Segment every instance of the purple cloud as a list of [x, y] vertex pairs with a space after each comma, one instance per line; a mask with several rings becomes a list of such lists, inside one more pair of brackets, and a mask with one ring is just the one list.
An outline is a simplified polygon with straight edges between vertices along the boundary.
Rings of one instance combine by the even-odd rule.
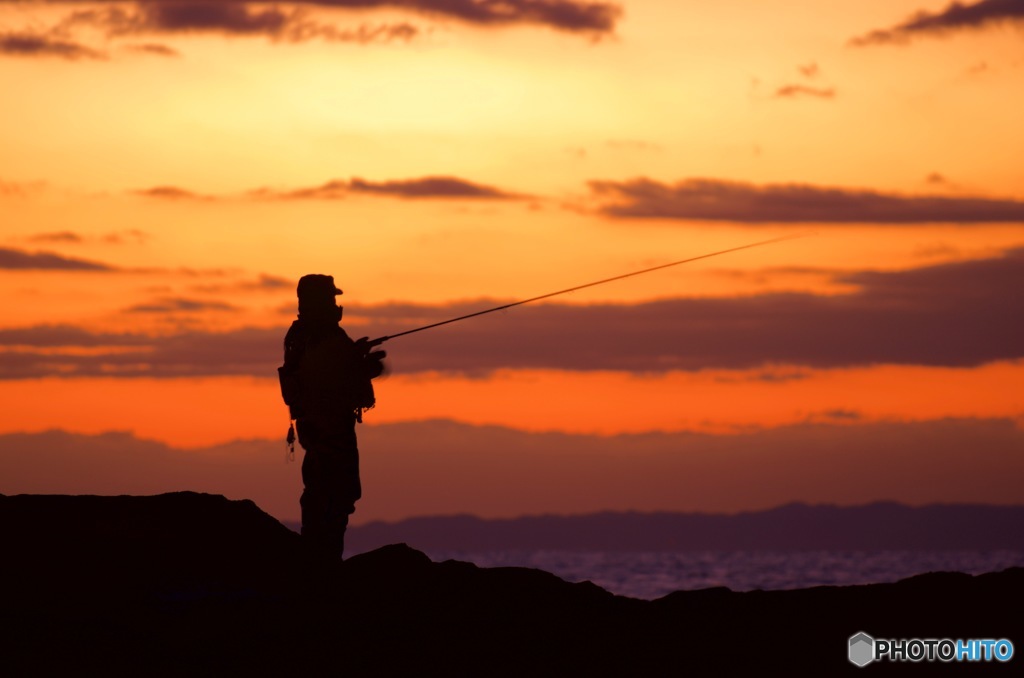
[[283, 40], [296, 41], [319, 38], [335, 41], [369, 42], [397, 39], [407, 40], [416, 35], [419, 29], [405, 22], [347, 29], [324, 23], [311, 17], [311, 10], [337, 10], [398, 9], [438, 19], [452, 19], [479, 26], [536, 25], [567, 32], [600, 36], [612, 33], [623, 10], [616, 4], [570, 0], [308, 0], [270, 5], [242, 0], [137, 0], [133, 2], [118, 0], [99, 0], [95, 5], [107, 5], [106, 9], [91, 9], [74, 12], [58, 25], [65, 30], [81, 24], [106, 30], [110, 37], [147, 33], [216, 32], [229, 35], [261, 35]]
[[318, 186], [282, 191], [267, 189], [258, 189], [250, 192], [251, 196], [263, 198], [284, 199], [311, 199], [328, 200], [343, 199], [352, 194], [366, 194], [407, 199], [437, 198], [442, 199], [518, 199], [524, 197], [492, 187], [475, 183], [461, 178], [446, 176], [429, 176], [413, 179], [375, 182], [359, 178], [348, 180], [332, 180]]
[[888, 29], [875, 30], [849, 41], [852, 46], [863, 46], [877, 44], [905, 43], [915, 36], [941, 35], [956, 31], [978, 29], [1004, 23], [1017, 23], [1024, 22], [1024, 4], [1018, 0], [982, 0], [973, 4], [963, 4], [954, 2], [940, 12], [919, 12], [902, 23]]
[[[82, 26], [104, 31], [108, 38], [156, 34], [212, 33], [240, 37], [264, 36], [279, 41], [302, 42], [314, 39], [322, 39], [333, 42], [352, 42], [363, 43], [408, 40], [418, 35], [418, 28], [405, 22], [373, 26], [364, 24], [354, 28], [341, 28], [312, 19], [301, 6], [283, 9], [277, 5], [268, 7], [258, 3], [185, 1], [145, 1], [133, 3], [118, 3], [114, 6], [76, 11], [68, 15], [52, 30], [56, 33], [65, 35]], [[176, 56], [178, 52], [162, 44], [143, 44], [132, 48], [168, 56]]]
[[[527, 432], [494, 426], [480, 427], [442, 421], [363, 426], [359, 446], [372, 452], [361, 461], [364, 483], [375, 488], [359, 503], [358, 522], [399, 519], [417, 515], [474, 515], [489, 517], [553, 514], [570, 515], [612, 510], [732, 512], [770, 508], [795, 501], [847, 505], [887, 500], [914, 504], [961, 502], [1018, 505], [1024, 474], [1024, 428], [1002, 418], [910, 422], [806, 424], [726, 435], [683, 432], [609, 436]], [[0, 472], [6, 493], [149, 494], [187, 489], [250, 499], [281, 520], [298, 518], [299, 470], [282, 465], [282, 440], [240, 440], [196, 450], [184, 450], [121, 433], [86, 435], [49, 431], [0, 435]]]
[[[838, 279], [859, 289], [847, 295], [823, 296], [804, 293], [769, 294], [738, 298], [676, 298], [638, 304], [603, 304], [583, 306], [550, 303], [526, 306], [394, 340], [387, 344], [395, 374], [437, 371], [478, 375], [501, 369], [617, 370], [644, 374], [672, 370], [747, 369], [784, 364], [812, 368], [896, 364], [965, 367], [1024, 357], [1024, 248], [997, 258], [943, 264], [905, 271], [847, 273]], [[288, 322], [283, 318], [279, 328], [251, 328], [222, 333], [190, 332], [152, 338], [135, 334], [95, 334], [73, 328], [38, 327], [0, 330], [0, 378], [64, 377], [107, 375], [140, 376], [272, 375], [281, 360], [281, 343]], [[498, 305], [494, 300], [445, 305], [387, 304], [376, 306], [346, 305], [346, 319], [358, 322], [358, 334], [377, 338]], [[133, 308], [134, 312], [232, 311], [207, 302], [164, 301]], [[127, 346], [144, 351], [143, 358], [116, 349]]]
[[[1024, 248], [1000, 258], [946, 264], [899, 272], [868, 272], [843, 276], [840, 281], [858, 286], [857, 293], [835, 296], [789, 293], [737, 298], [672, 299], [633, 305], [588, 305], [537, 304], [400, 339], [389, 345], [396, 372], [430, 370], [483, 373], [497, 368], [612, 369], [637, 373], [718, 368], [746, 369], [771, 364], [789, 364], [819, 368], [879, 364], [909, 364], [964, 367], [1024, 357], [1024, 298]], [[366, 309], [384, 335], [488, 307], [483, 303], [444, 308], [402, 307], [388, 309], [393, 320], [381, 318], [383, 309]]]
[[131, 192], [140, 196], [173, 201], [198, 200], [206, 201], [215, 199], [212, 196], [202, 195], [180, 187], [163, 185], [144, 189], [135, 190]]
[[0, 55], [32, 58], [47, 57], [55, 57], [73, 61], [83, 59], [100, 60], [108, 58], [104, 53], [72, 41], [51, 35], [28, 32], [6, 32], [0, 34]]
[[114, 271], [114, 267], [98, 262], [69, 257], [49, 252], [30, 252], [9, 248], [0, 247], [0, 270], [52, 270], [75, 271]]
[[123, 312], [130, 313], [188, 313], [210, 311], [228, 311], [232, 312], [239, 311], [239, 308], [225, 302], [182, 298], [163, 298], [149, 303], [139, 304], [128, 308]]
[[691, 221], [728, 221], [753, 224], [776, 223], [812, 223], [837, 225], [858, 223], [903, 224], [949, 223], [954, 224], [1024, 222], [1024, 201], [1005, 199], [889, 194], [871, 190], [812, 186], [804, 184], [771, 184], [759, 186], [751, 183], [699, 178], [668, 184], [645, 178], [624, 181], [590, 181], [589, 185], [604, 214], [615, 217], [673, 219]]

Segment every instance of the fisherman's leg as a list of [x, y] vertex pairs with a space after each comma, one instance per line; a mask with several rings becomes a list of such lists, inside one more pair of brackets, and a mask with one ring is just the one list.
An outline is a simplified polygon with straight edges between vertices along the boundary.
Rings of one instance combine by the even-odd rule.
[[330, 452], [325, 458], [328, 497], [325, 518], [326, 522], [325, 527], [332, 552], [341, 557], [344, 547], [344, 538], [350, 516], [355, 510], [355, 503], [361, 496], [358, 453], [353, 432], [342, 429], [337, 436], [332, 436]]
[[299, 440], [305, 451], [302, 466], [302, 477], [304, 488], [300, 501], [302, 524], [301, 532], [307, 551], [315, 558], [330, 558], [334, 548], [331, 544], [332, 529], [330, 516], [332, 499], [331, 476], [333, 470], [331, 461], [332, 451], [327, 445], [321, 428], [300, 419], [298, 423]]
[[311, 554], [316, 555], [326, 551], [325, 543], [328, 532], [328, 518], [329, 494], [323, 469], [323, 449], [311, 447], [306, 450], [302, 465], [302, 475], [304, 487], [300, 500], [302, 525], [301, 530], [303, 541]]
[[309, 548], [315, 556], [331, 559], [340, 559], [344, 546], [344, 538], [349, 516], [355, 511], [355, 503], [361, 496], [358, 456], [355, 433], [355, 421], [343, 419], [327, 423], [299, 420], [298, 425], [299, 440], [306, 451], [302, 468], [304, 489], [300, 502], [302, 510], [302, 533]]

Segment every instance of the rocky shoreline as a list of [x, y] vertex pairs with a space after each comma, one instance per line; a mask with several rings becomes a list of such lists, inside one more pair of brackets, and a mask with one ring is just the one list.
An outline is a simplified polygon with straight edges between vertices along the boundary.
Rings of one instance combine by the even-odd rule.
[[0, 495], [0, 531], [4, 544], [0, 647], [8, 675], [73, 675], [103, 671], [106, 675], [603, 676], [717, 675], [769, 670], [787, 675], [833, 675], [863, 671], [893, 673], [1005, 671], [1024, 660], [1015, 656], [1007, 663], [875, 662], [861, 669], [848, 661], [848, 640], [860, 631], [879, 638], [1005, 638], [1024, 648], [1024, 568], [977, 576], [936, 572], [890, 584], [739, 593], [722, 588], [676, 592], [652, 602], [616, 596], [590, 583], [568, 583], [544, 571], [521, 568], [482, 568], [458, 561], [436, 562], [404, 544], [386, 546], [326, 567], [306, 560], [298, 536], [249, 502], [189, 492], [147, 497]]

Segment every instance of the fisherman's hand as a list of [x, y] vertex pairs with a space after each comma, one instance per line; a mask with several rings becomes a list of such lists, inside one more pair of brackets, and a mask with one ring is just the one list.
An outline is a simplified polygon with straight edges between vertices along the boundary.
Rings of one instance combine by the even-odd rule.
[[384, 350], [371, 351], [370, 349], [377, 344], [369, 341], [368, 337], [362, 337], [354, 343], [356, 347], [364, 357], [366, 361], [367, 370], [371, 379], [378, 377], [385, 373], [386, 367], [383, 361], [387, 354]]
[[[371, 349], [384, 342], [380, 339], [371, 341], [368, 337], [362, 337], [354, 342], [357, 349], [364, 354], [368, 354]], [[378, 353], [387, 354], [383, 350]]]

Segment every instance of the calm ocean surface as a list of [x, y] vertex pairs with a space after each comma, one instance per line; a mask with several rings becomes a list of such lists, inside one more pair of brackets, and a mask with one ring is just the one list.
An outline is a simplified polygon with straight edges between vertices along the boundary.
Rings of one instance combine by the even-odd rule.
[[913, 575], [935, 571], [954, 571], [977, 574], [1024, 566], [1024, 552], [1010, 551], [892, 552], [751, 552], [637, 553], [608, 552], [590, 553], [547, 551], [460, 552], [428, 550], [427, 554], [436, 562], [451, 559], [472, 562], [482, 567], [516, 566], [543, 569], [571, 582], [588, 580], [614, 593], [637, 598], [654, 599], [674, 591], [724, 586], [736, 591], [787, 589], [826, 585], [845, 585], [893, 582]]

